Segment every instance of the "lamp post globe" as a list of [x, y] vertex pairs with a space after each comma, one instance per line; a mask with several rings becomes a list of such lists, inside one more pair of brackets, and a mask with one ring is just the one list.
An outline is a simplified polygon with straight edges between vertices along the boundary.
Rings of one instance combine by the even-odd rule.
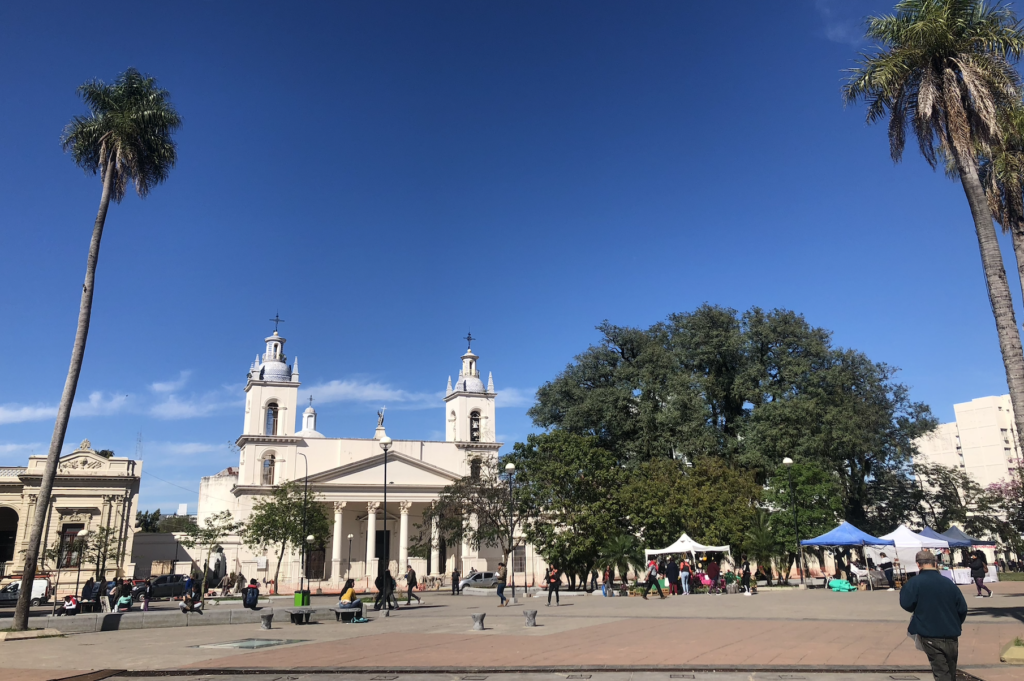
[[513, 473], [516, 469], [516, 467], [514, 463], [509, 462], [505, 467], [505, 471], [510, 474]]
[[793, 460], [789, 457], [785, 457], [782, 461], [783, 466], [784, 465], [789, 466], [793, 464]]

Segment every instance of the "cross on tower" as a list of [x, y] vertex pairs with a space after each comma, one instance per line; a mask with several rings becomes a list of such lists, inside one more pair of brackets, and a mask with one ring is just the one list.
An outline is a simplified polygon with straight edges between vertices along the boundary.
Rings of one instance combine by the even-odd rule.
[[279, 313], [275, 313], [275, 318], [269, 320], [275, 323], [275, 332], [277, 332], [279, 323], [286, 321], [280, 318], [279, 317]]
[[465, 338], [467, 341], [469, 347], [471, 350], [471, 344], [472, 340], [477, 340], [471, 335], [471, 331], [470, 331]]
[[311, 395], [308, 397], [310, 409], [311, 407], [312, 409], [313, 402], [313, 398]]

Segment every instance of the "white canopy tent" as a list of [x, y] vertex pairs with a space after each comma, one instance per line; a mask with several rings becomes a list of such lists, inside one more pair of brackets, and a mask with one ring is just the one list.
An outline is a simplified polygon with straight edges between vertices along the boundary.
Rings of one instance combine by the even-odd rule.
[[701, 544], [695, 541], [684, 532], [679, 539], [666, 548], [660, 549], [645, 549], [645, 556], [648, 558], [653, 555], [668, 554], [681, 554], [686, 553], [693, 554], [699, 552], [716, 552], [731, 553], [729, 546], [710, 546]]
[[[897, 557], [904, 571], [917, 572], [916, 561], [916, 553], [923, 549], [948, 549], [950, 542], [925, 536], [914, 532], [904, 525], [900, 525], [892, 532], [880, 538], [894, 540], [895, 547], [868, 548], [868, 553], [875, 564], [881, 562], [880, 553], [887, 552], [890, 559]], [[895, 556], [891, 555], [895, 551]]]

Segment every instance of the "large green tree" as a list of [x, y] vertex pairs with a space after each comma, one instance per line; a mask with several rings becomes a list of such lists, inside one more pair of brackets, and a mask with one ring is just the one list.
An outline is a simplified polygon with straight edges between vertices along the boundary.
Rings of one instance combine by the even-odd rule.
[[852, 70], [842, 93], [847, 103], [866, 101], [869, 124], [887, 119], [890, 154], [897, 163], [903, 156], [909, 126], [926, 161], [933, 167], [947, 162], [961, 182], [972, 216], [1019, 436], [1024, 438], [1024, 358], [1009, 287], [989, 205], [979, 171], [979, 156], [989, 156], [1004, 138], [998, 112], [1020, 102], [1020, 77], [1014, 66], [1024, 48], [1024, 33], [1014, 13], [1006, 6], [974, 0], [903, 0], [896, 5], [895, 13], [868, 19], [867, 37], [878, 46], [873, 52], [862, 54], [857, 67]]
[[257, 500], [241, 534], [244, 543], [251, 548], [261, 551], [275, 550], [279, 553], [273, 581], [274, 592], [276, 594], [281, 564], [289, 547], [303, 549], [307, 535], [313, 535], [315, 544], [324, 546], [330, 534], [330, 521], [318, 495], [306, 491], [297, 481], [290, 481], [277, 487], [267, 496]]
[[36, 508], [30, 527], [21, 588], [13, 624], [15, 630], [27, 629], [31, 594], [45, 521], [50, 508], [50, 497], [82, 366], [90, 324], [99, 251], [110, 200], [118, 203], [124, 198], [128, 185], [133, 184], [139, 197], [146, 197], [151, 189], [166, 179], [177, 158], [173, 134], [181, 127], [182, 119], [170, 102], [168, 92], [158, 87], [154, 78], [143, 75], [134, 69], [128, 69], [109, 84], [96, 80], [84, 84], [77, 89], [88, 109], [87, 115], [74, 117], [64, 130], [61, 143], [75, 162], [89, 174], [101, 174], [102, 188], [99, 209], [94, 223], [70, 364], [58, 409], [47, 460], [41, 479]]
[[578, 575], [583, 581], [598, 562], [602, 548], [610, 537], [619, 533], [619, 522], [622, 517], [617, 491], [623, 479], [623, 473], [612, 453], [600, 447], [597, 438], [581, 436], [562, 431], [529, 436], [526, 443], [517, 443], [507, 458], [518, 466], [516, 474], [524, 510], [529, 512], [524, 516], [524, 535], [547, 561], [556, 563], [566, 572], [572, 588]]
[[[539, 390], [530, 414], [538, 427], [596, 438], [601, 448], [613, 453], [617, 463], [630, 469], [675, 458], [694, 465], [704, 459], [721, 460], [752, 473], [759, 484], [767, 484], [787, 456], [833, 474], [843, 518], [875, 530], [894, 519], [901, 523], [912, 511], [901, 497], [891, 501], [888, 493], [910, 485], [910, 467], [916, 439], [934, 428], [935, 421], [926, 405], [912, 401], [908, 388], [896, 380], [896, 369], [848, 349], [833, 347], [829, 331], [813, 326], [793, 311], [752, 309], [744, 313], [705, 304], [692, 312], [671, 315], [666, 321], [644, 329], [601, 325], [602, 339]], [[670, 487], [681, 482], [662, 476], [650, 484]], [[675, 522], [667, 518], [662, 533]]]

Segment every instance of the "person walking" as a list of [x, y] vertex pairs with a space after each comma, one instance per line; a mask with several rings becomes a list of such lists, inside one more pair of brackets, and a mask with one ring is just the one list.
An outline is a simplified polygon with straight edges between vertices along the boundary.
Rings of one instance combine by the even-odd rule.
[[967, 604], [961, 591], [952, 581], [942, 576], [937, 569], [935, 556], [929, 550], [921, 550], [915, 557], [920, 573], [904, 585], [899, 594], [901, 608], [913, 614], [908, 627], [908, 635], [915, 638], [918, 649], [924, 651], [929, 661], [935, 681], [957, 681], [958, 639], [962, 632], [962, 625], [967, 615]]
[[661, 599], [665, 599], [666, 597], [662, 591], [658, 577], [659, 571], [658, 562], [651, 558], [647, 566], [647, 582], [642, 597], [646, 601], [648, 594], [652, 587], [656, 588]]
[[555, 564], [551, 564], [545, 574], [545, 580], [547, 584], [548, 590], [547, 606], [551, 606], [551, 597], [554, 593], [556, 607], [559, 607], [559, 591], [561, 584], [561, 570]]
[[893, 576], [894, 572], [894, 563], [888, 558], [886, 553], [881, 552], [879, 556], [879, 561], [877, 567], [883, 571], [888, 584], [888, 591], [895, 591], [895, 585]]
[[452, 581], [452, 595], [460, 595], [461, 591], [460, 584], [461, 574], [457, 567], [454, 567], [451, 575]]
[[741, 586], [744, 590], [744, 596], [751, 596], [751, 573], [750, 564], [747, 555], [743, 554], [741, 556], [742, 565], [741, 582]]
[[670, 557], [666, 565], [665, 571], [665, 575], [668, 582], [670, 595], [678, 595], [680, 592], [678, 585], [680, 570], [678, 565], [676, 562], [674, 557]]
[[607, 566], [603, 572], [602, 593], [604, 597], [609, 597], [609, 591], [613, 591], [612, 578], [612, 570], [611, 566]]
[[405, 573], [405, 577], [407, 585], [407, 605], [411, 605], [411, 601], [414, 597], [419, 605], [422, 603], [421, 599], [413, 592], [418, 585], [416, 571], [409, 565], [407, 565], [407, 572]]
[[499, 561], [497, 570], [495, 574], [497, 590], [497, 594], [500, 600], [499, 607], [506, 607], [507, 601], [504, 595], [504, 590], [506, 586], [507, 574], [507, 570], [505, 564]]
[[148, 578], [143, 584], [141, 590], [141, 595], [143, 603], [143, 612], [148, 612], [151, 598], [152, 598], [153, 589], [152, 578]]
[[690, 595], [690, 582], [692, 574], [692, 569], [688, 561], [684, 559], [680, 567], [681, 594], [686, 595]]
[[984, 579], [988, 574], [987, 564], [984, 555], [981, 551], [974, 551], [971, 555], [970, 566], [971, 572], [971, 576], [974, 580], [977, 590], [976, 598], [983, 598], [982, 589], [987, 593], [987, 597], [991, 597], [992, 593], [990, 589], [984, 585]]
[[706, 573], [710, 582], [708, 592], [710, 594], [721, 594], [721, 587], [719, 582], [721, 573], [719, 562], [712, 557], [708, 562], [706, 566]]

